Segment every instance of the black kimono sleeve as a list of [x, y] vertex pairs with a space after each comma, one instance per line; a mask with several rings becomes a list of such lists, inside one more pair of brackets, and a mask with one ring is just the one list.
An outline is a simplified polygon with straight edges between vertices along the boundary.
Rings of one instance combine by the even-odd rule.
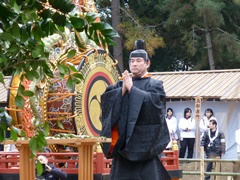
[[164, 115], [165, 111], [165, 92], [162, 85], [162, 82], [149, 78], [133, 81], [133, 85], [130, 92], [122, 96], [122, 90], [120, 82], [114, 86], [110, 86], [102, 96], [101, 98], [102, 114], [102, 130], [101, 135], [111, 139], [112, 128], [117, 124], [119, 136], [118, 140], [113, 150], [113, 152], [109, 153], [111, 144], [102, 144], [102, 148], [105, 155], [108, 159], [114, 157], [119, 153], [128, 160], [135, 161], [141, 161], [151, 159], [161, 153], [165, 148], [170, 140], [167, 126]]
[[101, 144], [103, 152], [106, 157], [107, 158], [111, 158], [115, 157], [120, 147], [124, 144], [125, 128], [126, 116], [122, 116], [122, 114], [128, 115], [127, 114], [127, 105], [122, 107], [122, 103], [126, 100], [127, 96], [122, 96], [122, 91], [121, 82], [118, 82], [117, 84], [113, 86], [109, 86], [106, 91], [101, 97], [102, 119], [101, 117], [102, 125], [102, 130], [100, 135], [105, 137], [108, 138], [112, 138], [112, 129], [115, 125], [120, 130], [121, 128], [121, 131], [119, 131], [119, 139], [115, 146], [115, 147], [112, 152], [110, 152], [111, 144], [109, 143], [105, 143]]
[[129, 95], [129, 101], [126, 138], [125, 147], [121, 152], [121, 155], [127, 159], [133, 161], [142, 161], [146, 160], [151, 159], [161, 153], [166, 147], [170, 140], [168, 129], [166, 122], [164, 117], [166, 104], [165, 99], [165, 92], [162, 85], [162, 82], [153, 79], [145, 80], [135, 82], [133, 86]]

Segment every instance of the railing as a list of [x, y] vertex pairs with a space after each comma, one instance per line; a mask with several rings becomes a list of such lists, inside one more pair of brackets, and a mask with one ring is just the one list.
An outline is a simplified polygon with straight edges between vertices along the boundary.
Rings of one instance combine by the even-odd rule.
[[14, 173], [19, 173], [19, 154], [18, 152], [14, 153], [16, 152], [1, 152], [0, 155], [0, 173], [5, 173], [9, 174], [13, 173], [16, 174]]
[[106, 159], [103, 153], [94, 153], [94, 162], [93, 166], [94, 170], [94, 174], [109, 174], [110, 172], [110, 171], [112, 164], [112, 160], [110, 159]]
[[[78, 168], [77, 170], [78, 164], [78, 153], [70, 152], [66, 152], [68, 153], [40, 153], [37, 155], [43, 155], [47, 157], [49, 162], [50, 163], [59, 168], [65, 171], [66, 173], [71, 174], [77, 174], [78, 172]], [[0, 173], [4, 173], [8, 174], [15, 173], [19, 173], [19, 153], [17, 152], [0, 152]], [[109, 174], [110, 172], [111, 164], [112, 160], [106, 159], [103, 153], [94, 153], [93, 158], [94, 163], [93, 164], [93, 170], [94, 174]]]
[[[73, 152], [66, 152], [62, 153], [40, 153], [37, 155], [45, 155], [48, 159], [49, 163], [51, 163], [57, 167], [63, 170], [68, 174], [78, 174], [78, 155], [80, 154]], [[7, 174], [19, 174], [19, 160], [20, 162], [19, 156], [19, 152], [0, 152], [0, 173]], [[93, 155], [93, 173], [96, 174], [109, 174], [110, 172], [112, 160], [110, 159], [106, 159], [103, 153], [96, 153], [96, 151]], [[174, 150], [176, 151], [163, 151], [161, 161], [167, 170], [170, 171], [179, 170], [178, 151], [179, 150]], [[172, 180], [176, 180], [180, 178], [181, 177], [173, 177]]]
[[[216, 180], [219, 180], [219, 177], [222, 176], [240, 176], [240, 173], [230, 172], [221, 172], [220, 163], [235, 162], [240, 162], [240, 160], [226, 159], [214, 158], [216, 159], [205, 159], [204, 156], [204, 151], [203, 147], [200, 147], [200, 154], [201, 158], [199, 159], [191, 159], [179, 158], [179, 161], [182, 162], [199, 162], [200, 168], [199, 172], [198, 170], [197, 172], [197, 168], [195, 168], [195, 171], [183, 171], [182, 174], [185, 175], [200, 175], [200, 179], [203, 180], [205, 175], [212, 175], [216, 176]], [[217, 170], [214, 172], [205, 172], [205, 170], [204, 166], [205, 162], [216, 162], [216, 166], [215, 170]]]
[[[207, 162], [216, 162], [216, 166], [221, 163], [230, 162], [239, 162], [239, 160], [215, 159], [203, 159], [205, 158], [197, 159], [179, 159], [177, 150], [173, 151], [163, 151], [161, 159], [162, 163], [168, 171], [175, 170], [179, 170], [179, 162], [199, 162], [200, 166], [200, 171], [183, 171], [182, 174], [185, 175], [199, 175], [202, 180], [205, 175], [210, 175], [221, 176], [233, 176], [240, 175], [240, 173], [228, 172], [220, 172], [220, 168], [217, 172], [205, 172], [204, 163]], [[69, 174], [78, 174], [78, 153], [72, 152], [66, 152], [64, 153], [38, 153], [48, 157], [49, 162], [60, 168]], [[0, 152], [0, 173], [11, 174], [19, 174], [19, 152]], [[106, 159], [103, 153], [93, 153], [93, 174], [109, 174], [111, 166], [112, 160], [110, 159]], [[171, 178], [174, 179], [180, 179], [178, 178]]]
[[[94, 165], [93, 153], [94, 155], [94, 146], [98, 143], [110, 143], [111, 139], [107, 138], [87, 137], [88, 138], [83, 138], [51, 139], [47, 139], [47, 144], [71, 144], [77, 147], [78, 151], [74, 159], [74, 153], [72, 156], [68, 153], [64, 154], [60, 154], [64, 157], [56, 160], [56, 157], [59, 153], [55, 154], [54, 158], [50, 158], [49, 161], [53, 161], [55, 163], [59, 164], [61, 163], [56, 161], [61, 161], [62, 164], [66, 165], [66, 167], [74, 165], [77, 165], [77, 167], [63, 169], [69, 173], [72, 171], [78, 176], [78, 180], [93, 180], [94, 172], [93, 163]], [[35, 162], [33, 159], [29, 159], [32, 153], [29, 148], [29, 140], [20, 140], [16, 141], [10, 140], [6, 140], [3, 144], [15, 144], [19, 151], [19, 155], [9, 156], [9, 151], [6, 155], [2, 154], [4, 164], [1, 165], [5, 170], [2, 175], [6, 174], [8, 170], [16, 172], [19, 168], [18, 174], [16, 174], [20, 176], [19, 180], [31, 180], [35, 179]], [[12, 163], [10, 160], [11, 157], [19, 159], [19, 164], [15, 159]], [[0, 161], [1, 162], [2, 157]], [[77, 169], [77, 173], [76, 170], [74, 170]]]
[[161, 161], [164, 167], [168, 170], [178, 170], [179, 168], [179, 164], [178, 151], [163, 151], [161, 159]]

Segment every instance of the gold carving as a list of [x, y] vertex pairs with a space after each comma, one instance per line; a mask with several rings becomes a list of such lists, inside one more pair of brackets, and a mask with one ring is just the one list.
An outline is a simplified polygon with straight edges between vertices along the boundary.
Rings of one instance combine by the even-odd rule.
[[[100, 118], [101, 114], [100, 99], [101, 94], [103, 93], [108, 85], [104, 80], [98, 79], [93, 82], [94, 77], [99, 77], [98, 73], [102, 73], [106, 75], [110, 79], [113, 84], [118, 80], [119, 73], [114, 65], [113, 59], [108, 56], [104, 56], [107, 54], [96, 53], [97, 52], [90, 54], [88, 57], [88, 61], [84, 63], [80, 72], [83, 75], [84, 79], [80, 84], [76, 85], [75, 90], [77, 94], [75, 98], [75, 111], [77, 114], [75, 121], [77, 129], [77, 134], [93, 135], [93, 133], [90, 126], [92, 125], [96, 130], [101, 131], [101, 127]], [[90, 120], [91, 124], [88, 124]]]

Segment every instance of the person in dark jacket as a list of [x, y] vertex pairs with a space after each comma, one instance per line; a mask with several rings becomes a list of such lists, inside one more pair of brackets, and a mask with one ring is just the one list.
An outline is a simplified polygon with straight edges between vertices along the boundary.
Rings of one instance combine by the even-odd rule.
[[[209, 122], [209, 130], [205, 131], [201, 142], [201, 146], [204, 146], [204, 150], [207, 158], [214, 158], [218, 157], [221, 158], [225, 153], [225, 146], [226, 148], [225, 142], [225, 138], [224, 133], [220, 131], [217, 127], [217, 121], [213, 119], [212, 118]], [[212, 170], [213, 162], [207, 162], [207, 165], [206, 172], [211, 172]], [[206, 175], [205, 178], [205, 180], [209, 180], [210, 179], [210, 175]]]
[[168, 128], [165, 119], [165, 109], [166, 105], [165, 96], [165, 92], [161, 81], [152, 78], [148, 70], [150, 63], [147, 52], [143, 49], [145, 48], [139, 49], [138, 48], [131, 53], [129, 59], [129, 65], [132, 75], [126, 69], [123, 73], [123, 80], [118, 82], [114, 85], [110, 85], [106, 90], [101, 97], [102, 117], [102, 129], [101, 136], [112, 138], [112, 143], [103, 143], [102, 148], [104, 153], [107, 158], [113, 158], [110, 176], [110, 180], [127, 180], [131, 179], [144, 180], [169, 180], [171, 179], [161, 162], [158, 156], [166, 147], [170, 140]]
[[48, 180], [65, 180], [67, 179], [67, 175], [66, 172], [62, 171], [61, 169], [57, 168], [53, 165], [48, 163], [48, 160], [46, 156], [40, 155], [41, 156], [37, 156], [39, 157], [37, 158], [39, 162], [43, 165], [43, 172], [40, 176], [35, 179], [39, 180], [41, 179]]

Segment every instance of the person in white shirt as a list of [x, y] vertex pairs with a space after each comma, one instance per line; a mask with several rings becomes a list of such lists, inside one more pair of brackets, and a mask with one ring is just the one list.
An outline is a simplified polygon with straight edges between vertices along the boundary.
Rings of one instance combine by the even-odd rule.
[[200, 120], [199, 125], [200, 130], [201, 134], [201, 138], [202, 136], [203, 135], [205, 131], [209, 129], [209, 121], [212, 120], [216, 120], [217, 123], [217, 119], [214, 117], [214, 113], [212, 109], [208, 108], [205, 110], [205, 112], [203, 118]]
[[[237, 146], [237, 157], [239, 161], [240, 159], [240, 127], [239, 129], [235, 131], [235, 139]], [[238, 172], [239, 174], [240, 170], [239, 172], [240, 168], [240, 162], [236, 162], [233, 167], [233, 172]], [[236, 176], [235, 175], [234, 180], [240, 180], [240, 176]]]
[[170, 137], [170, 141], [166, 148], [168, 150], [172, 148], [172, 141], [175, 140], [177, 141], [178, 140], [177, 127], [178, 123], [176, 118], [173, 115], [173, 110], [172, 108], [168, 108], [167, 110], [167, 114], [165, 119], [166, 119], [167, 124], [169, 131]]
[[178, 126], [180, 133], [180, 146], [179, 158], [183, 158], [185, 157], [186, 149], [188, 149], [188, 153], [187, 158], [193, 158], [193, 153], [195, 141], [195, 137], [196, 123], [194, 118], [192, 116], [191, 118], [192, 112], [193, 111], [189, 108], [185, 108], [184, 113], [184, 117], [179, 120], [179, 124]]

